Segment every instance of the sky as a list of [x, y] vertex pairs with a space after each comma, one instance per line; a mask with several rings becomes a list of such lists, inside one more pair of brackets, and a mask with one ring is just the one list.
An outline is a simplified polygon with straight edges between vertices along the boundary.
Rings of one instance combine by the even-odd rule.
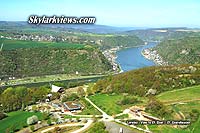
[[37, 15], [46, 15], [50, 16], [54, 15], [77, 16], [77, 17], [84, 16], [95, 16], [97, 20], [96, 24], [115, 26], [124, 27], [186, 27], [200, 27], [200, 0], [1, 0], [0, 5], [0, 10], [1, 14], [0, 17], [0, 21], [27, 21], [29, 16], [34, 14]]

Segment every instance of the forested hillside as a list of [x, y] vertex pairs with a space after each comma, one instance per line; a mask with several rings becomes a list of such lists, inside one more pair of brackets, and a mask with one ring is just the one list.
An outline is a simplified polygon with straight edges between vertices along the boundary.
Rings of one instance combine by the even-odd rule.
[[193, 37], [187, 37], [180, 39], [167, 40], [162, 42], [158, 45], [155, 48], [160, 56], [166, 61], [170, 63], [168, 64], [195, 64], [200, 63], [200, 36], [197, 36]]
[[79, 37], [83, 39], [84, 40], [91, 40], [93, 42], [102, 49], [107, 49], [119, 46], [126, 47], [133, 47], [141, 45], [144, 45], [144, 42], [136, 36], [134, 35], [84, 35], [86, 36], [81, 36]]
[[104, 73], [108, 71], [112, 68], [110, 64], [98, 49], [94, 48], [89, 48], [85, 47], [80, 49], [60, 48], [59, 48], [40, 47], [42, 48], [23, 48], [12, 50], [4, 50], [0, 52], [0, 61], [1, 63], [0, 68], [0, 72], [1, 78], [10, 77], [23, 77], [36, 76], [56, 74], [75, 74], [77, 70], [81, 75], [88, 74], [93, 74]]
[[156, 91], [156, 94], [166, 91], [181, 88], [200, 84], [200, 65], [180, 65], [178, 66], [165, 66], [149, 67], [131, 71], [120, 74], [113, 76], [108, 77], [108, 78], [103, 80], [99, 80], [93, 88], [95, 92], [99, 92], [112, 93], [112, 92], [119, 93], [127, 93], [141, 96], [145, 96], [148, 92], [150, 89]]

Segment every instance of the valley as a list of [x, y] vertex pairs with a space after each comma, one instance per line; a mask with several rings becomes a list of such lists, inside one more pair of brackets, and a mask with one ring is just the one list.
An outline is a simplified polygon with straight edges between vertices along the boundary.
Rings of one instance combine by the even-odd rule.
[[[186, 29], [159, 29], [135, 30], [127, 32], [113, 33], [92, 33], [75, 29], [55, 28], [40, 27], [40, 29], [36, 29], [25, 24], [23, 30], [19, 31], [18, 24], [11, 26], [7, 23], [1, 24], [10, 28], [0, 31], [1, 38], [0, 41], [1, 46], [0, 57], [0, 79], [1, 90], [0, 96], [1, 110], [0, 131], [5, 132], [54, 132], [58, 131], [83, 132], [93, 132], [97, 130], [100, 132], [112, 132], [122, 130], [129, 132], [153, 132], [158, 133], [161, 129], [164, 133], [173, 132], [200, 132], [198, 127], [200, 115], [199, 104], [200, 76], [200, 68], [198, 54], [199, 39], [198, 32], [190, 31], [185, 32]], [[143, 124], [139, 123], [142, 121], [159, 121], [164, 120], [189, 121], [191, 125], [182, 125], [170, 124], [169, 125]], [[37, 122], [31, 124], [27, 124], [28, 118], [33, 117], [37, 117]], [[21, 125], [16, 125], [20, 121], [14, 120], [20, 117]], [[137, 123], [141, 124], [129, 124], [129, 122]], [[149, 36], [141, 36], [146, 33]]]

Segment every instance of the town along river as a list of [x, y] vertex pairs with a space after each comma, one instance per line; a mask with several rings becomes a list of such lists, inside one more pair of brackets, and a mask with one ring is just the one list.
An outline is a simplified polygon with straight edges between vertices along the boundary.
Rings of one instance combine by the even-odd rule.
[[124, 49], [121, 50], [116, 53], [117, 54], [117, 58], [116, 61], [120, 66], [123, 72], [132, 70], [145, 67], [149, 66], [153, 66], [156, 64], [152, 61], [147, 59], [141, 54], [142, 50], [146, 49], [147, 48], [151, 48], [157, 45], [157, 43], [155, 42], [150, 42], [146, 45], [145, 45], [137, 47], [130, 48]]

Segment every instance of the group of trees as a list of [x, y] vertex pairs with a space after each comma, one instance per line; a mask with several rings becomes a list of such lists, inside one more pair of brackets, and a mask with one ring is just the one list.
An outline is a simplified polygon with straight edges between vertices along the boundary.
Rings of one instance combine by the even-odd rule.
[[19, 87], [13, 88], [11, 87], [4, 90], [0, 95], [0, 103], [2, 111], [7, 112], [13, 111], [16, 110], [21, 109], [23, 110], [27, 105], [35, 103], [35, 102], [45, 100], [47, 95], [50, 91], [50, 89], [48, 87], [44, 86], [43, 87], [37, 88], [33, 88]]
[[117, 102], [119, 105], [126, 105], [131, 104], [135, 104], [139, 102], [138, 98], [135, 96], [124, 96], [123, 99]]
[[99, 80], [94, 86], [93, 89], [93, 93], [100, 93], [98, 92], [107, 93], [127, 93], [140, 96], [146, 96], [149, 90], [152, 89], [156, 91], [156, 94], [158, 94], [165, 91], [169, 91], [169, 90], [182, 88], [200, 84], [200, 66], [198, 65], [179, 65], [177, 66], [157, 66], [149, 67], [131, 71], [116, 75], [110, 76], [104, 79]]
[[200, 63], [200, 35], [197, 36], [187, 36], [183, 38], [179, 39], [167, 40], [162, 42], [154, 48], [162, 58], [171, 64], [195, 64]]
[[172, 110], [171, 110], [161, 102], [154, 97], [149, 97], [149, 100], [146, 106], [145, 111], [146, 111], [153, 114], [154, 115], [159, 117], [160, 118], [167, 118], [165, 117], [169, 118], [172, 113]]
[[78, 87], [77, 92], [78, 93], [70, 93], [66, 95], [65, 94], [62, 98], [62, 102], [70, 101], [74, 101], [79, 99], [83, 97], [84, 95], [85, 97], [85, 92], [83, 88], [82, 87]]
[[112, 70], [112, 66], [111, 65], [103, 55], [100, 50], [96, 49], [85, 49], [81, 50], [65, 48], [51, 48], [45, 47], [43, 48], [24, 48], [12, 50], [7, 50], [0, 52], [0, 61], [2, 65], [0, 65], [0, 78], [5, 79], [3, 78], [14, 77], [19, 78], [23, 77], [36, 76], [48, 75], [59, 74], [75, 74], [77, 70], [81, 75], [85, 75], [94, 74], [104, 73]]

